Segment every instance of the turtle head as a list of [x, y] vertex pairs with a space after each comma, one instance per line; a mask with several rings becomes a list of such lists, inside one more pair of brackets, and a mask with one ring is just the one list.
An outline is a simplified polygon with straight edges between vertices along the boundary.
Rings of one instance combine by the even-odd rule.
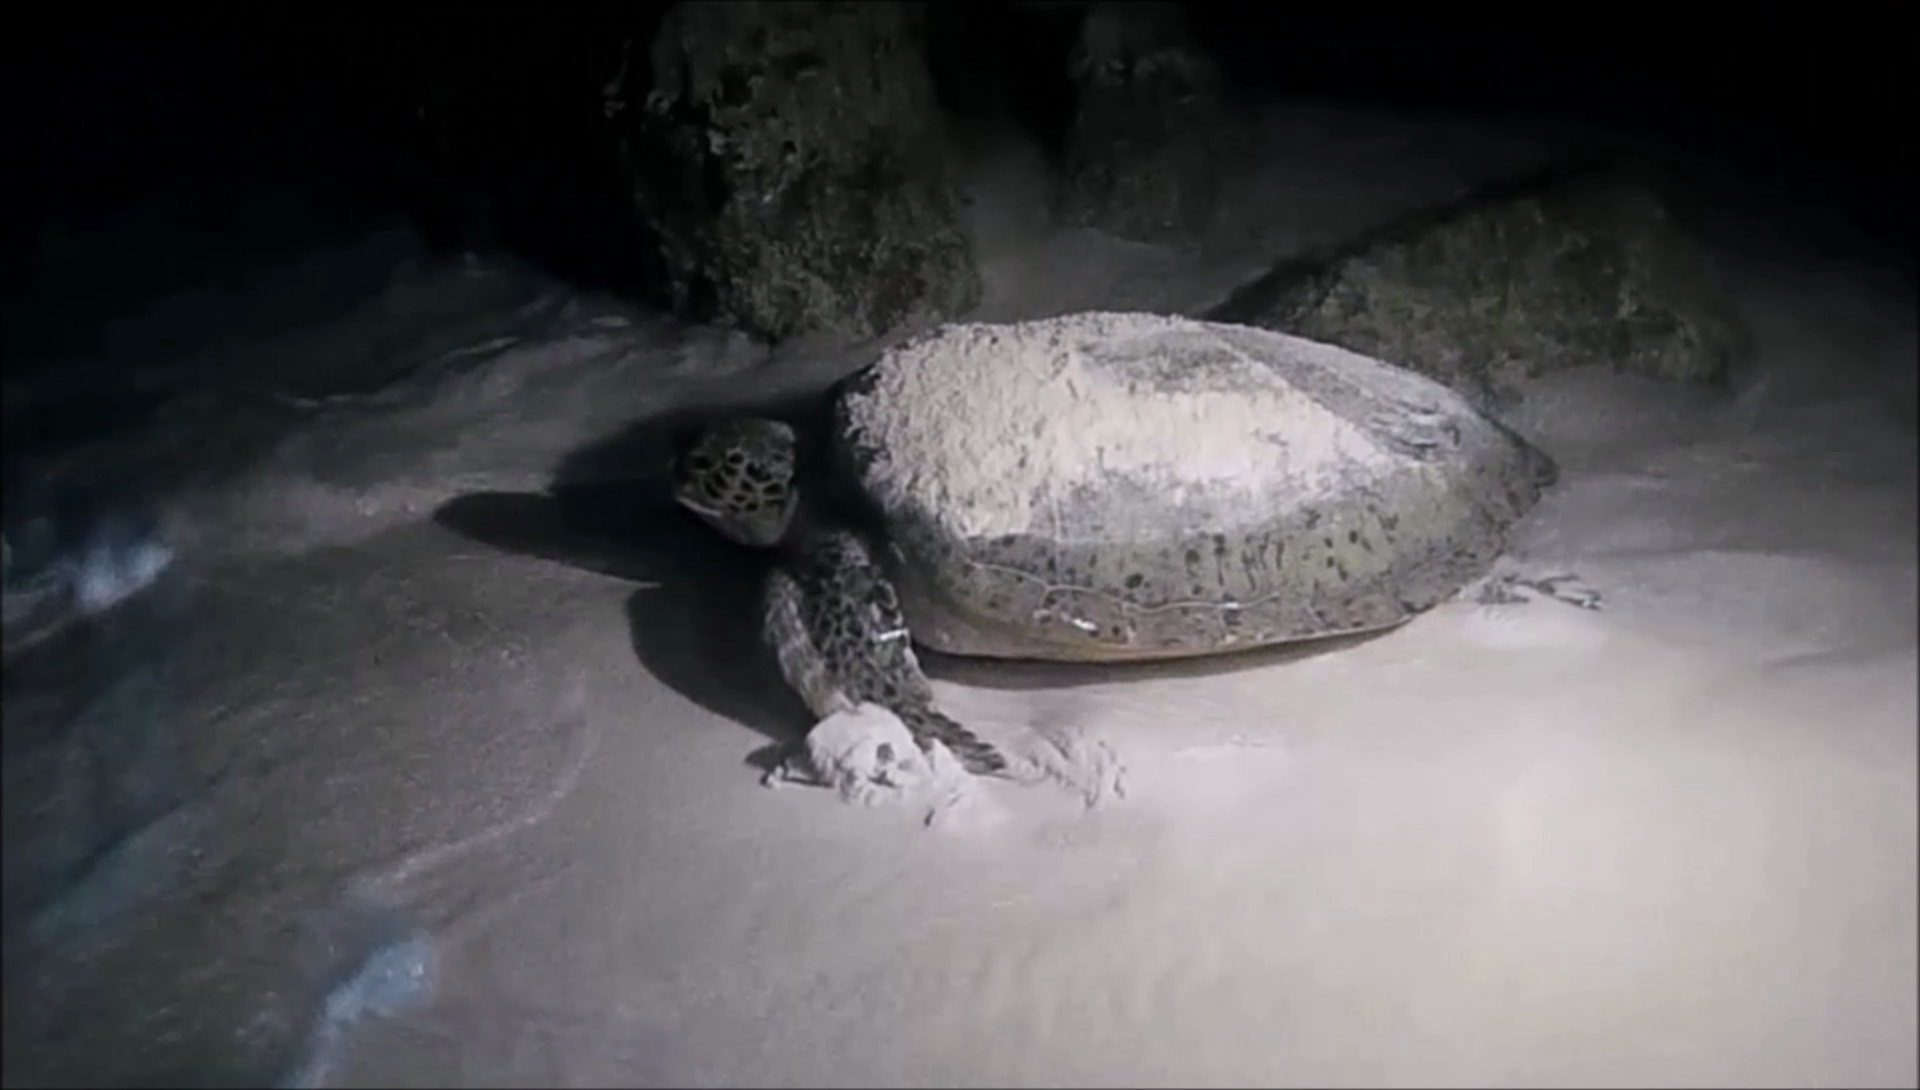
[[678, 502], [728, 539], [750, 547], [767, 548], [780, 543], [792, 522], [799, 498], [795, 477], [797, 439], [793, 428], [782, 422], [760, 418], [737, 418], [706, 426], [690, 437], [676, 455], [673, 470], [673, 496]]

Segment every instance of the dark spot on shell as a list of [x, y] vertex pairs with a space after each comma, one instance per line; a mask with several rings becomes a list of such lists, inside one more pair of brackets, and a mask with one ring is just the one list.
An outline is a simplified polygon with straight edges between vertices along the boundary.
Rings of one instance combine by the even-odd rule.
[[1357, 530], [1349, 530], [1347, 534], [1347, 540], [1349, 544], [1356, 544], [1359, 540], [1359, 534]]
[[1144, 576], [1138, 573], [1132, 573], [1127, 576], [1125, 580], [1125, 586], [1129, 589], [1139, 589], [1144, 583]]
[[1198, 550], [1190, 548], [1185, 551], [1185, 562], [1190, 565], [1197, 564], [1200, 558]]

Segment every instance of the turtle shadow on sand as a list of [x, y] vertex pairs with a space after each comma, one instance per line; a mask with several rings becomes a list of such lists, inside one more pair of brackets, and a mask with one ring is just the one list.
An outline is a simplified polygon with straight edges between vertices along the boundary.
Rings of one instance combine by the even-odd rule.
[[768, 740], [746, 758], [763, 771], [784, 744], [800, 736], [812, 721], [798, 698], [786, 686], [760, 638], [761, 588], [771, 558], [719, 538], [671, 500], [667, 475], [670, 423], [651, 422], [631, 427], [568, 457], [545, 492], [479, 492], [456, 497], [435, 511], [435, 521], [470, 540], [502, 551], [561, 563], [637, 583], [624, 606], [632, 648], [641, 666], [660, 682], [714, 714], [751, 729]]
[[[672, 501], [664, 473], [665, 453], [635, 458], [625, 463], [636, 469], [663, 467], [657, 474], [636, 472], [623, 481], [558, 475], [548, 492], [479, 492], [456, 497], [435, 511], [435, 521], [468, 539], [507, 552], [561, 563], [639, 584], [624, 606], [632, 647], [640, 665], [659, 681], [714, 714], [755, 731], [766, 739], [745, 761], [764, 773], [776, 763], [789, 743], [803, 735], [813, 719], [797, 696], [787, 687], [761, 637], [761, 591], [771, 556], [726, 541]], [[1249, 650], [1238, 654], [1133, 663], [1074, 663], [966, 658], [917, 649], [926, 674], [937, 680], [982, 689], [1010, 691], [1060, 690], [1095, 684], [1215, 676], [1285, 664], [1346, 649], [1388, 633], [1373, 632]]]
[[[639, 585], [626, 602], [629, 633], [638, 662], [657, 680], [716, 715], [746, 727], [768, 739], [746, 761], [765, 772], [812, 723], [812, 716], [785, 683], [762, 637], [762, 592], [772, 556], [725, 540], [672, 500], [669, 473], [673, 436], [690, 422], [681, 418], [639, 422], [567, 456], [545, 492], [482, 492], [456, 497], [434, 513], [438, 523], [479, 544], [621, 578]], [[1219, 654], [1156, 661], [1095, 663], [969, 658], [917, 648], [922, 667], [932, 679], [983, 689], [1009, 691], [1063, 690], [1095, 684], [1218, 676], [1282, 665], [1345, 650], [1392, 632], [1388, 629]]]

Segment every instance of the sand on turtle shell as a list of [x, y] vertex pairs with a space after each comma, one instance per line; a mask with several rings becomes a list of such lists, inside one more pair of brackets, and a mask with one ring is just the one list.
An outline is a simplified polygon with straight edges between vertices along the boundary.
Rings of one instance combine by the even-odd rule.
[[[1290, 480], [1308, 496], [1335, 486], [1357, 464], [1389, 468], [1393, 459], [1363, 429], [1329, 411], [1275, 370], [1211, 333], [1206, 323], [1159, 315], [1091, 312], [1011, 325], [955, 324], [899, 347], [875, 366], [872, 385], [847, 397], [848, 418], [870, 447], [887, 451], [883, 478], [923, 500], [958, 537], [1026, 533], [1043, 517], [1049, 498], [1124, 477], [1166, 489], [1175, 508], [1186, 491], [1239, 482]], [[1325, 367], [1380, 365], [1343, 349], [1274, 334], [1275, 341]], [[881, 411], [887, 405], [917, 405], [915, 414]]]

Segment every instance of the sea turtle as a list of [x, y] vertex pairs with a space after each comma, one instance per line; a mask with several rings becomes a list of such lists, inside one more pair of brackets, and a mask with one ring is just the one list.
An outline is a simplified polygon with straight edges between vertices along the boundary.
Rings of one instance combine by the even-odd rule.
[[676, 460], [675, 499], [733, 541], [782, 550], [767, 588], [764, 632], [787, 680], [819, 717], [868, 701], [896, 711], [923, 748], [940, 738], [975, 772], [1002, 769], [1001, 755], [938, 710], [911, 645], [974, 656], [1089, 661], [1135, 660], [1204, 655], [1397, 625], [1486, 575], [1504, 548], [1507, 531], [1555, 476], [1552, 460], [1438, 382], [1343, 349], [1261, 329], [1146, 314], [1085, 313], [1010, 325], [952, 324], [895, 348], [833, 392], [830, 423], [803, 433], [784, 421], [749, 416], [715, 422], [687, 440]]

